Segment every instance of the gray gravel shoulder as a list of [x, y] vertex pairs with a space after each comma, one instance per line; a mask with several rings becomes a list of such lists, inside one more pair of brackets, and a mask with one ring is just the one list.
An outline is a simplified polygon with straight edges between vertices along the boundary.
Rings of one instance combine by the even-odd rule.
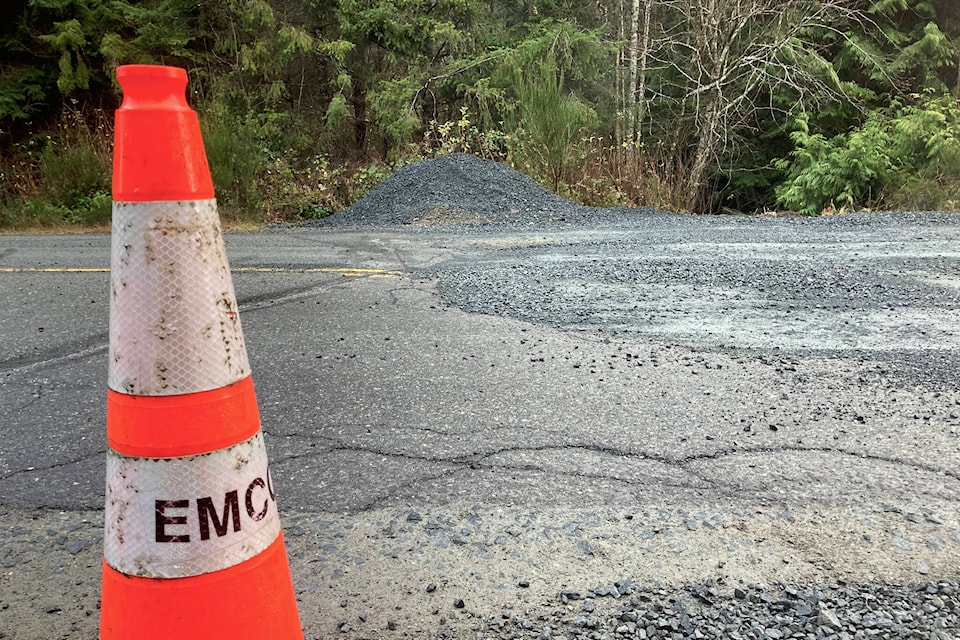
[[[959, 582], [941, 577], [945, 567], [956, 566], [957, 523], [920, 513], [847, 509], [783, 512], [731, 508], [719, 511], [648, 507], [620, 510], [601, 506], [579, 510], [460, 504], [422, 509], [381, 509], [357, 515], [284, 513], [285, 536], [306, 638], [514, 638], [587, 640], [713, 638], [749, 639], [786, 638], [913, 638], [955, 640], [960, 626]], [[95, 638], [99, 616], [100, 512], [3, 512], [0, 517], [2, 576], [0, 580], [0, 632], [3, 638]], [[854, 553], [838, 560], [819, 554], [818, 545], [836, 542], [818, 539], [828, 521]], [[941, 544], [942, 553], [932, 553], [931, 541], [952, 537], [955, 544]], [[31, 576], [44, 576], [44, 589], [23, 581]], [[688, 567], [682, 580], [674, 572], [679, 563]]]

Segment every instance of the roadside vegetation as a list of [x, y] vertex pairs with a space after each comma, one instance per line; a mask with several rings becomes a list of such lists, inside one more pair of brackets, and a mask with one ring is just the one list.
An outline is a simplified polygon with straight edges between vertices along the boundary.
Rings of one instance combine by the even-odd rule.
[[113, 74], [118, 64], [154, 63], [184, 66], [190, 74], [189, 100], [199, 114], [222, 213], [233, 222], [292, 221], [320, 218], [347, 207], [405, 163], [446, 153], [465, 152], [511, 165], [563, 196], [590, 206], [645, 205], [692, 213], [789, 211], [808, 215], [867, 208], [960, 210], [960, 3], [951, 0], [488, 0], [11, 0], [0, 23], [0, 228], [95, 226], [109, 222], [112, 114], [122, 99]]

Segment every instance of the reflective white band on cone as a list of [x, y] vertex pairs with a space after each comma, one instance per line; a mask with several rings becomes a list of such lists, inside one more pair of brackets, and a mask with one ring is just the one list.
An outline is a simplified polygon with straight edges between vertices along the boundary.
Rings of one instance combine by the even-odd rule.
[[157, 578], [181, 578], [222, 570], [249, 560], [270, 546], [280, 534], [281, 527], [261, 432], [252, 438], [230, 447], [202, 455], [163, 459], [126, 457], [108, 450], [105, 519], [105, 560], [111, 567], [127, 575]]
[[198, 392], [226, 386], [247, 376], [250, 372], [232, 280], [225, 251], [215, 199], [191, 201], [114, 202], [111, 271], [110, 352], [108, 383], [112, 390], [132, 395], [171, 395]]

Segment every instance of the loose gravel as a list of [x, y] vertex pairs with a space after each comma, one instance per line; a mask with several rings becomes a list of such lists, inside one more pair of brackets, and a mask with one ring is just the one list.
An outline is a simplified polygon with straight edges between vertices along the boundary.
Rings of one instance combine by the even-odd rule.
[[960, 624], [960, 608], [957, 604], [958, 584], [950, 582], [918, 584], [912, 587], [870, 587], [832, 584], [822, 588], [798, 587], [782, 584], [769, 586], [754, 584], [736, 588], [732, 597], [721, 596], [713, 581], [687, 585], [679, 590], [635, 586], [628, 577], [608, 585], [600, 585], [586, 591], [564, 590], [558, 596], [558, 606], [552, 616], [541, 615], [535, 620], [515, 618], [510, 610], [504, 610], [500, 617], [486, 620], [486, 631], [500, 637], [566, 638], [580, 640], [724, 638], [734, 640], [822, 639], [852, 640], [856, 638], [910, 638], [936, 640], [955, 640]]

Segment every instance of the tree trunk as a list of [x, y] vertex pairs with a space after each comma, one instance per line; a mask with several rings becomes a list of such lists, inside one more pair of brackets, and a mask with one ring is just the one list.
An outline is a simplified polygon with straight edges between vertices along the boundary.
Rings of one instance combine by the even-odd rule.
[[636, 91], [636, 106], [635, 110], [636, 116], [636, 139], [641, 139], [640, 130], [646, 117], [646, 98], [648, 57], [650, 45], [650, 29], [652, 0], [644, 0], [644, 13], [642, 27], [642, 36], [640, 42], [640, 52], [638, 85]]
[[625, 141], [632, 144], [636, 139], [637, 93], [637, 74], [639, 54], [639, 32], [640, 0], [632, 0], [629, 54], [629, 77], [626, 107], [626, 132]]
[[[617, 60], [615, 77], [616, 87], [617, 112], [619, 116], [614, 127], [616, 147], [615, 153], [619, 163], [623, 163], [626, 158], [624, 151], [624, 144], [627, 140], [627, 93], [629, 85], [626, 71], [624, 67], [624, 60], [627, 56], [624, 48], [620, 46], [617, 50]], [[617, 4], [617, 41], [622, 42], [626, 41], [627, 27], [627, 17], [624, 5], [625, 0], [619, 0]]]
[[708, 206], [706, 185], [708, 177], [708, 168], [712, 158], [717, 157], [717, 146], [720, 139], [718, 132], [721, 111], [720, 96], [715, 92], [711, 91], [707, 97], [706, 113], [702, 128], [701, 136], [697, 145], [692, 166], [687, 179], [687, 210], [693, 213], [705, 213]]
[[[626, 139], [627, 86], [624, 68], [624, 49], [619, 46], [616, 52], [615, 75], [615, 95], [618, 117], [614, 125], [615, 137], [615, 151], [618, 162], [623, 162], [623, 144]], [[626, 29], [626, 19], [624, 7], [624, 0], [619, 0], [617, 7], [617, 38], [619, 42], [624, 42]]]

